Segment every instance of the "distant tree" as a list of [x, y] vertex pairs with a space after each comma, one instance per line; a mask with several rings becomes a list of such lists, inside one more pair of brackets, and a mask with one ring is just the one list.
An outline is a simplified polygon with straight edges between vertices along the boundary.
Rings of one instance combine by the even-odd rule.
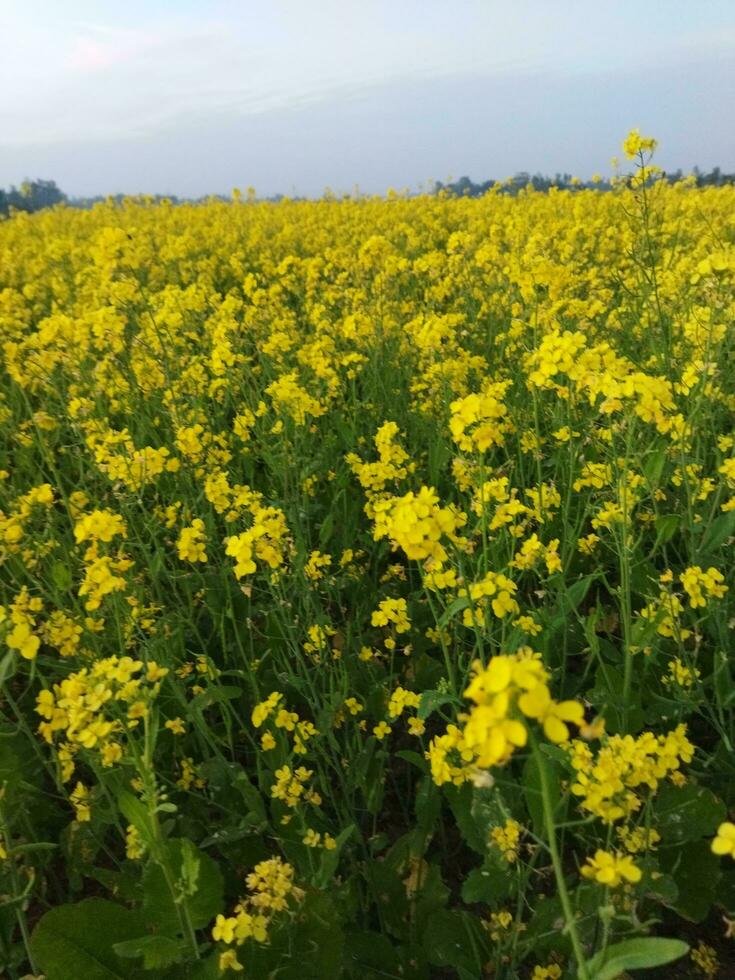
[[0, 189], [0, 213], [7, 213], [12, 209], [29, 212], [34, 212], [66, 201], [66, 196], [58, 187], [56, 181], [37, 179], [24, 181], [19, 190], [14, 185], [7, 191]]

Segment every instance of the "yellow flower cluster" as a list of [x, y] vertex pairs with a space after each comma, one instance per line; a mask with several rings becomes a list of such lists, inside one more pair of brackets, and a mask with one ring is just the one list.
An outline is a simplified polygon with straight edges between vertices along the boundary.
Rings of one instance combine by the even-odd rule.
[[5, 637], [5, 643], [12, 650], [17, 650], [24, 659], [31, 660], [35, 658], [40, 646], [40, 639], [37, 631], [36, 614], [42, 611], [43, 603], [39, 597], [31, 597], [24, 586], [10, 605], [8, 612], [4, 606], [0, 606], [0, 627], [6, 620], [9, 628]]
[[709, 598], [721, 599], [729, 589], [724, 583], [724, 575], [713, 566], [704, 571], [700, 566], [689, 566], [681, 575], [680, 579], [683, 587], [689, 598], [690, 608], [701, 608], [705, 607]]
[[122, 516], [111, 511], [98, 509], [84, 515], [75, 523], [74, 530], [75, 540], [79, 543], [90, 541], [109, 543], [118, 535], [125, 537], [127, 533], [127, 528]]
[[[292, 903], [297, 904], [303, 899], [304, 892], [294, 884], [294, 868], [277, 857], [260, 862], [247, 876], [246, 881], [249, 892], [248, 896], [236, 905], [233, 914], [229, 916], [218, 914], [212, 929], [212, 940], [239, 948], [248, 939], [262, 944], [267, 941], [269, 925], [276, 914], [286, 911]], [[227, 950], [220, 957], [220, 969], [241, 970], [235, 951]]]
[[421, 698], [419, 694], [405, 689], [399, 686], [393, 691], [389, 700], [388, 711], [390, 718], [393, 719], [400, 717], [406, 709], [419, 708]]
[[488, 605], [488, 601], [493, 613], [497, 618], [501, 619], [508, 615], [516, 615], [520, 614], [520, 608], [514, 596], [517, 591], [517, 585], [510, 579], [501, 573], [488, 572], [480, 581], [471, 584], [468, 589], [462, 586], [458, 591], [458, 598], [468, 597], [469, 603], [463, 612], [463, 622], [465, 626], [470, 627], [476, 626], [481, 627], [485, 624], [485, 612]]
[[84, 578], [78, 590], [79, 597], [85, 599], [85, 609], [90, 612], [98, 610], [106, 596], [126, 589], [126, 581], [123, 574], [131, 568], [133, 564], [131, 560], [125, 557], [98, 556], [94, 547], [87, 550], [86, 557], [87, 561]]
[[138, 450], [127, 429], [119, 431], [109, 428], [100, 429], [96, 424], [85, 426], [87, 433], [87, 444], [92, 453], [99, 470], [107, 476], [111, 482], [120, 482], [132, 491], [139, 491], [146, 485], [154, 482], [163, 473], [173, 473], [178, 471], [180, 464], [179, 460], [172, 456], [170, 449], [164, 446], [157, 449], [147, 445]]
[[668, 664], [668, 671], [662, 678], [664, 685], [671, 687], [677, 687], [686, 690], [690, 689], [701, 676], [701, 672], [695, 667], [688, 666], [682, 662], [680, 658], [676, 657]]
[[682, 762], [687, 763], [693, 759], [694, 747], [687, 737], [686, 725], [681, 724], [667, 734], [657, 736], [650, 732], [643, 732], [639, 737], [615, 735], [608, 737], [595, 754], [584, 741], [574, 740], [570, 752], [571, 763], [576, 772], [576, 779], [572, 786], [572, 793], [580, 798], [580, 807], [598, 817], [608, 824], [627, 817], [639, 810], [643, 802], [642, 791], [648, 789], [648, 795], [654, 794], [662, 780], [676, 776]]
[[251, 509], [253, 523], [249, 529], [226, 539], [226, 554], [235, 560], [234, 574], [239, 578], [255, 573], [257, 569], [256, 558], [272, 569], [276, 569], [284, 562], [284, 552], [288, 531], [284, 514], [280, 509], [273, 507], [263, 507], [255, 504]]
[[503, 399], [511, 382], [502, 382], [487, 382], [480, 394], [471, 394], [455, 401], [450, 406], [450, 430], [453, 438], [461, 450], [468, 452], [484, 452], [495, 446], [503, 446], [506, 433], [512, 432], [514, 427]]
[[530, 980], [560, 980], [562, 973], [561, 967], [557, 964], [552, 963], [545, 966], [536, 965], [532, 974]]
[[74, 757], [80, 749], [92, 750], [98, 755], [103, 766], [110, 767], [123, 758], [124, 738], [146, 714], [168, 670], [151, 661], [147, 664], [129, 657], [112, 656], [95, 662], [92, 666], [73, 673], [50, 689], [42, 689], [37, 698], [36, 712], [44, 719], [39, 725], [38, 731], [49, 744], [54, 744], [59, 734], [65, 739], [58, 745], [57, 752], [64, 782], [69, 781], [75, 769]]
[[315, 582], [321, 579], [330, 565], [332, 560], [331, 555], [322, 553], [317, 550], [311, 552], [307, 561], [304, 567], [304, 574], [309, 581]]
[[439, 506], [439, 497], [434, 489], [424, 486], [416, 493], [410, 491], [402, 497], [390, 497], [374, 501], [374, 540], [389, 539], [394, 550], [401, 548], [410, 560], [429, 562], [431, 568], [440, 567], [447, 559], [447, 552], [441, 538], [456, 542], [458, 530], [466, 523], [466, 516], [452, 505], [445, 507]]
[[464, 693], [474, 704], [468, 714], [462, 716], [463, 729], [450, 725], [444, 735], [433, 738], [427, 753], [434, 781], [440, 785], [447, 782], [461, 783], [472, 775], [473, 771], [504, 765], [518, 748], [525, 746], [528, 740], [528, 720], [540, 723], [546, 737], [556, 744], [569, 740], [569, 724], [580, 726], [584, 719], [583, 706], [575, 701], [554, 702], [548, 687], [549, 676], [538, 655], [526, 648], [513, 655], [494, 656], [485, 668], [477, 661], [474, 666], [474, 676]]
[[408, 616], [406, 599], [401, 598], [386, 598], [380, 602], [378, 608], [371, 614], [371, 626], [385, 626], [392, 625], [396, 633], [400, 634], [409, 631], [411, 623]]
[[409, 457], [403, 448], [394, 441], [399, 433], [399, 426], [394, 422], [387, 421], [377, 430], [374, 441], [379, 457], [377, 462], [364, 463], [357, 454], [351, 453], [346, 456], [348, 464], [369, 496], [373, 496], [383, 491], [387, 483], [393, 483], [407, 477], [409, 470], [405, 465]]
[[558, 538], [550, 540], [547, 546], [543, 544], [535, 532], [524, 540], [511, 563], [514, 568], [521, 570], [530, 570], [542, 559], [545, 563], [547, 571], [550, 575], [561, 570], [562, 566], [558, 551], [560, 542]]
[[628, 159], [633, 159], [641, 154], [652, 153], [656, 150], [657, 140], [651, 137], [645, 137], [641, 135], [639, 129], [633, 128], [624, 141], [623, 146], [623, 151]]
[[500, 851], [504, 859], [510, 864], [517, 860], [519, 845], [522, 829], [521, 825], [515, 819], [508, 819], [504, 825], [493, 827], [490, 833], [490, 840]]
[[[306, 753], [307, 749], [306, 743], [319, 733], [313, 723], [307, 720], [300, 719], [299, 715], [283, 706], [283, 694], [277, 691], [271, 693], [265, 700], [256, 704], [252, 711], [251, 718], [253, 726], [257, 729], [261, 728], [268, 720], [272, 720], [274, 729], [282, 731], [292, 738], [293, 742], [292, 747], [294, 753], [302, 755]], [[276, 739], [272, 731], [268, 730], [261, 736], [261, 745], [264, 750], [268, 751], [276, 746]]]
[[43, 640], [48, 646], [56, 649], [62, 657], [70, 657], [79, 651], [81, 638], [83, 634], [83, 627], [70, 616], [61, 610], [55, 610], [41, 626], [40, 633]]
[[177, 542], [178, 556], [180, 560], [194, 562], [207, 562], [206, 545], [206, 537], [203, 519], [197, 518], [192, 521], [191, 525], [181, 529]]
[[20, 554], [29, 567], [33, 567], [35, 563], [34, 547], [23, 547], [23, 540], [35, 516], [41, 511], [50, 512], [55, 502], [53, 490], [50, 484], [42, 484], [31, 488], [13, 501], [9, 514], [0, 509], [0, 562], [4, 561], [9, 555]]
[[275, 781], [271, 789], [271, 796], [285, 803], [287, 807], [294, 808], [303, 801], [318, 806], [321, 802], [321, 798], [317, 792], [311, 788], [307, 788], [307, 783], [313, 774], [313, 770], [309, 770], [302, 766], [294, 770], [288, 766], [283, 766], [275, 772]]
[[599, 848], [592, 857], [588, 857], [586, 862], [581, 869], [582, 875], [610, 888], [615, 888], [624, 883], [636, 884], [641, 880], [642, 872], [634, 863], [630, 856], [609, 852]]

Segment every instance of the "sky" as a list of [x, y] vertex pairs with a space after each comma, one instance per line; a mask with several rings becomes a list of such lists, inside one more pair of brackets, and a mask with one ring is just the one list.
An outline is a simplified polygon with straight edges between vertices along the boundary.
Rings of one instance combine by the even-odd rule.
[[571, 0], [203, 0], [0, 0], [0, 187], [35, 178], [54, 179], [67, 194], [160, 193], [195, 196], [254, 186], [258, 194], [319, 195], [322, 191], [380, 193], [390, 188], [415, 190], [433, 180], [505, 178], [519, 171], [606, 175], [625, 135], [634, 125], [660, 141], [658, 162], [667, 169], [720, 166], [735, 171], [735, 2], [731, 0], [617, 0], [613, 4]]

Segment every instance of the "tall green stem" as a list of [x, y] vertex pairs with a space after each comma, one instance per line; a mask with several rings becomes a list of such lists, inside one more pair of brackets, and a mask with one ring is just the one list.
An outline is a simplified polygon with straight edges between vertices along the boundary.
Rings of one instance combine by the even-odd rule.
[[576, 920], [566, 885], [557, 841], [553, 801], [551, 795], [548, 772], [546, 762], [535, 740], [531, 734], [532, 751], [538, 768], [541, 791], [544, 821], [549, 852], [551, 858], [563, 912], [578, 968], [579, 980], [590, 980], [590, 975], [586, 964], [586, 960], [577, 928]]

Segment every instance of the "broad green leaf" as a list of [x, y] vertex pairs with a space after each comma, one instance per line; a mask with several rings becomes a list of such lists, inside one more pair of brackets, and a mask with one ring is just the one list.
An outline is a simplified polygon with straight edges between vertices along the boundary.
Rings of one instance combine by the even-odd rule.
[[702, 553], [707, 554], [716, 551], [727, 539], [735, 533], [735, 511], [729, 511], [717, 517], [707, 531], [703, 539], [701, 547]]
[[514, 877], [510, 874], [507, 862], [502, 867], [500, 863], [503, 859], [498, 856], [498, 858], [489, 857], [481, 868], [473, 869], [464, 881], [461, 893], [462, 901], [467, 904], [481, 903], [486, 904], [492, 904], [506, 899], [509, 895], [514, 884]]
[[145, 806], [136, 796], [122, 789], [117, 796], [118, 804], [122, 813], [130, 824], [136, 829], [145, 843], [149, 846], [154, 843], [154, 836], [151, 827], [150, 818]]
[[189, 839], [182, 839], [181, 844], [181, 854], [182, 858], [181, 871], [182, 893], [188, 896], [192, 896], [196, 894], [201, 862], [195, 845]]
[[674, 880], [678, 889], [678, 896], [671, 906], [682, 916], [692, 922], [701, 922], [706, 918], [714, 902], [721, 875], [720, 859], [713, 854], [708, 840], [689, 842], [670, 847], [660, 847], [658, 853], [659, 864]]
[[720, 823], [726, 819], [726, 806], [710, 790], [688, 782], [682, 788], [666, 783], [659, 791], [655, 800], [655, 813], [654, 824], [666, 843], [695, 840], [714, 834]]
[[72, 582], [72, 576], [71, 571], [67, 562], [57, 561], [53, 563], [51, 570], [51, 576], [54, 584], [60, 591], [65, 592], [70, 589]]
[[307, 889], [306, 896], [299, 904], [292, 917], [284, 917], [269, 930], [269, 944], [247, 942], [240, 948], [238, 956], [244, 967], [242, 977], [263, 980], [340, 980], [343, 975], [344, 938], [340, 923], [338, 905], [327, 893]]
[[266, 808], [259, 790], [253, 785], [244, 770], [240, 769], [234, 777], [232, 783], [242, 797], [249, 811], [258, 822], [267, 823]]
[[345, 945], [345, 963], [349, 977], [361, 980], [376, 980], [401, 976], [395, 972], [398, 962], [398, 950], [386, 936], [376, 931], [358, 931], [347, 934]]
[[420, 720], [425, 720], [434, 712], [446, 704], [453, 703], [458, 704], [457, 699], [449, 693], [437, 690], [426, 690], [422, 692], [417, 714]]
[[[163, 869], [151, 860], [145, 870], [143, 880], [144, 899], [143, 904], [144, 912], [167, 936], [178, 936], [182, 933], [181, 922], [185, 908], [194, 929], [206, 927], [223, 908], [223, 878], [218, 865], [210, 856], [195, 847], [191, 842], [173, 839], [166, 843], [166, 855], [169, 875], [173, 878], [175, 896], [172, 894]], [[194, 880], [194, 862], [199, 862]]]
[[571, 610], [576, 609], [585, 598], [593, 582], [597, 580], [598, 574], [591, 574], [573, 583], [566, 591], [565, 596], [566, 603]]
[[681, 958], [689, 951], [689, 945], [681, 940], [655, 937], [641, 937], [617, 943], [600, 953], [586, 964], [591, 980], [616, 980], [629, 969], [652, 969], [669, 963]]
[[660, 480], [666, 461], [667, 456], [665, 450], [661, 449], [647, 455], [643, 464], [642, 469], [644, 475], [651, 489], [656, 489], [659, 485]]
[[114, 950], [114, 945], [144, 934], [146, 923], [142, 916], [108, 900], [91, 897], [79, 903], [59, 906], [46, 913], [37, 924], [31, 936], [30, 947], [37, 968], [50, 980], [131, 980], [130, 964], [125, 964]]
[[462, 596], [452, 601], [439, 618], [438, 625], [440, 629], [447, 625], [457, 614], [470, 606], [470, 599], [466, 596]]
[[181, 942], [162, 935], [149, 935], [116, 943], [113, 950], [122, 958], [143, 958], [143, 967], [147, 970], [165, 968], [181, 961], [184, 954], [184, 949]]
[[479, 977], [488, 957], [488, 939], [480, 924], [479, 918], [467, 912], [443, 910], [435, 913], [428, 920], [423, 937], [423, 946], [429, 962], [438, 967], [450, 967], [467, 970]]
[[680, 516], [675, 514], [663, 515], [656, 518], [655, 524], [656, 532], [656, 540], [654, 545], [654, 549], [658, 548], [659, 546], [668, 542], [674, 535], [680, 526], [681, 520]]
[[480, 830], [472, 813], [473, 793], [473, 788], [468, 782], [460, 786], [443, 786], [443, 791], [452, 811], [456, 824], [465, 842], [480, 855], [484, 856], [487, 852], [487, 838]]
[[413, 750], [407, 749], [405, 750], [399, 750], [394, 753], [395, 757], [400, 758], [409, 763], [416, 768], [422, 773], [426, 773], [428, 769], [428, 765], [423, 756]]

